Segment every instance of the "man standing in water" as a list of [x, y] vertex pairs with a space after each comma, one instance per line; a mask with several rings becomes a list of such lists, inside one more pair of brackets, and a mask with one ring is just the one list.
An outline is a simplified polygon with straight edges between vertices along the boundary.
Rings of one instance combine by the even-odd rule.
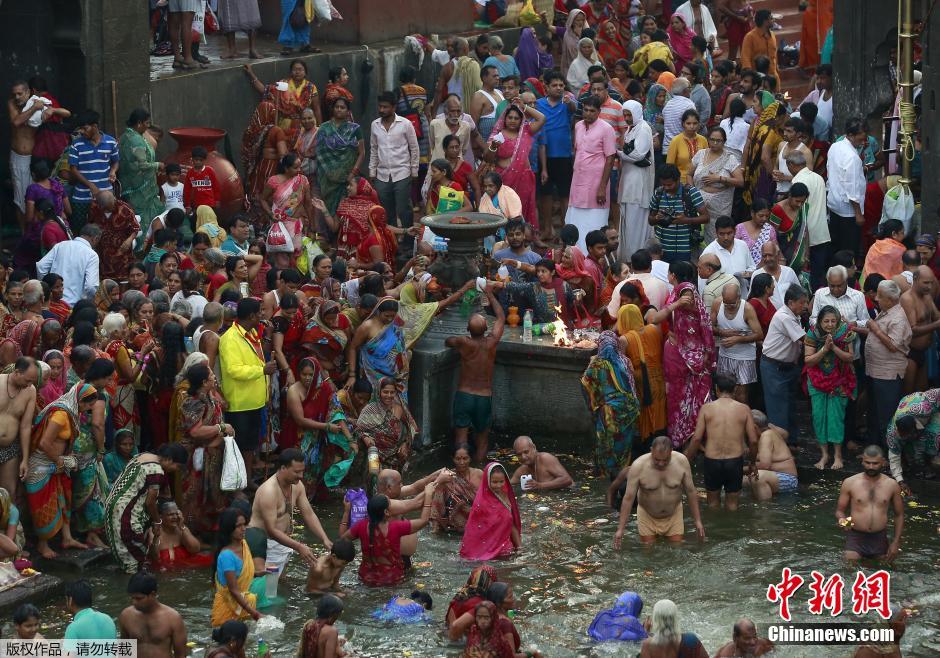
[[690, 462], [694, 460], [705, 435], [709, 438], [705, 444], [704, 473], [708, 504], [712, 508], [719, 508], [721, 504], [721, 489], [725, 491], [725, 507], [731, 511], [736, 510], [744, 476], [745, 450], [750, 451], [750, 475], [755, 478], [758, 438], [750, 407], [734, 399], [735, 378], [727, 374], [717, 374], [714, 378], [718, 399], [703, 406], [698, 417], [695, 431], [691, 441], [685, 452], [686, 457]]
[[792, 453], [786, 443], [786, 431], [769, 423], [766, 415], [758, 410], [752, 410], [751, 414], [757, 431], [759, 435], [756, 467], [758, 470], [755, 477], [747, 477], [744, 482], [750, 485], [755, 500], [770, 500], [775, 494], [796, 492], [798, 487], [797, 471]]
[[[904, 524], [904, 505], [899, 484], [881, 472], [885, 462], [883, 451], [876, 445], [869, 445], [862, 454], [863, 472], [843, 480], [837, 506], [836, 517], [839, 524], [847, 533], [844, 556], [847, 561], [854, 563], [861, 559], [883, 559], [891, 563], [898, 555]], [[889, 504], [894, 509], [894, 537], [890, 544], [887, 537], [888, 511]], [[847, 509], [851, 515], [846, 515]]]
[[32, 426], [32, 422], [35, 416], [36, 392], [35, 384], [38, 378], [38, 368], [31, 357], [21, 357], [15, 361], [13, 372], [7, 375], [0, 375], [0, 385], [7, 394], [0, 398], [0, 485], [7, 490], [15, 501], [17, 497], [18, 477], [24, 480], [28, 470], [28, 457]]
[[502, 305], [498, 303], [491, 289], [487, 288], [486, 293], [488, 301], [496, 316], [492, 331], [488, 336], [486, 318], [478, 313], [471, 316], [468, 322], [469, 336], [450, 336], [445, 341], [445, 346], [457, 349], [461, 363], [460, 377], [453, 404], [453, 418], [455, 426], [455, 445], [467, 443], [470, 427], [474, 429], [475, 458], [478, 463], [483, 463], [488, 449], [488, 438], [492, 416], [492, 382], [497, 346], [504, 332], [505, 317]]
[[923, 264], [914, 271], [912, 287], [901, 295], [900, 302], [913, 331], [908, 353], [908, 365], [904, 380], [904, 393], [909, 394], [915, 391], [922, 391], [927, 388], [927, 352], [933, 340], [934, 332], [940, 329], [940, 314], [934, 301], [934, 293], [937, 283], [937, 279], [930, 267]]
[[573, 480], [559, 460], [549, 452], [539, 452], [532, 439], [527, 436], [520, 436], [514, 442], [513, 449], [521, 464], [512, 475], [510, 482], [514, 485], [522, 481], [523, 476], [528, 476], [522, 487], [526, 491], [562, 489], [572, 486]]
[[747, 618], [742, 618], [733, 625], [733, 640], [723, 646], [714, 654], [714, 658], [759, 657], [774, 650], [774, 645], [769, 640], [758, 637], [756, 627], [753, 621]]
[[121, 638], [137, 640], [137, 658], [184, 658], [187, 654], [187, 630], [181, 615], [174, 609], [159, 602], [157, 594], [157, 580], [152, 574], [141, 572], [131, 577], [127, 589], [132, 605], [125, 608], [120, 614], [117, 621], [118, 630]]
[[[425, 500], [424, 489], [429, 483], [442, 484], [451, 480], [452, 476], [449, 470], [442, 468], [422, 478], [407, 486], [403, 486], [401, 474], [397, 470], [389, 469], [383, 469], [379, 474], [377, 480], [377, 494], [385, 495], [389, 500], [389, 521], [407, 520], [404, 515], [421, 509], [422, 505], [431, 503]], [[400, 551], [406, 570], [411, 567], [411, 558], [417, 550], [418, 537], [417, 532], [400, 538]], [[341, 533], [345, 531], [341, 526]], [[348, 528], [348, 517], [346, 523]]]
[[315, 565], [316, 557], [309, 546], [292, 538], [294, 511], [299, 509], [306, 528], [320, 538], [326, 548], [330, 549], [332, 544], [308, 500], [302, 480], [305, 467], [304, 453], [293, 448], [282, 451], [276, 460], [277, 472], [258, 487], [254, 500], [249, 527], [263, 529], [267, 535], [267, 562], [276, 566], [278, 580], [282, 575], [294, 550], [311, 566]]
[[697, 492], [693, 483], [689, 462], [682, 453], [673, 453], [671, 441], [668, 436], [659, 436], [652, 440], [650, 453], [640, 456], [630, 467], [627, 482], [627, 489], [621, 505], [618, 527], [614, 537], [614, 548], [620, 549], [625, 526], [632, 512], [634, 499], [638, 498], [637, 517], [637, 529], [642, 543], [653, 543], [657, 536], [663, 536], [673, 542], [682, 542], [684, 533], [682, 495], [685, 492], [699, 539], [705, 541], [705, 531], [701, 519]]

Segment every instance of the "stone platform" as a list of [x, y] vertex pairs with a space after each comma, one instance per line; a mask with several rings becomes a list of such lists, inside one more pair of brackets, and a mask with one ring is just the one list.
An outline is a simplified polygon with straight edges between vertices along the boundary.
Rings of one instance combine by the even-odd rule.
[[49, 571], [62, 571], [73, 574], [85, 572], [91, 568], [96, 567], [108, 562], [113, 562], [110, 551], [102, 548], [90, 548], [81, 550], [59, 550], [56, 558], [49, 560], [36, 553], [31, 558], [35, 562], [37, 569], [44, 572]]
[[40, 573], [19, 585], [0, 592], [0, 616], [9, 617], [16, 608], [25, 603], [32, 603], [36, 605], [45, 606], [56, 598], [63, 595], [65, 584], [61, 578], [44, 573]]
[[[526, 433], [538, 441], [540, 436], [550, 435], [555, 441], [574, 446], [581, 445], [593, 435], [592, 419], [579, 381], [592, 355], [591, 351], [553, 346], [551, 337], [534, 337], [532, 343], [522, 343], [521, 328], [507, 328], [498, 347], [493, 382], [493, 432], [500, 435], [515, 436]], [[427, 333], [414, 347], [410, 370], [409, 403], [419, 425], [424, 445], [452, 436], [451, 409], [459, 371], [458, 354], [444, 345], [446, 337], [457, 332], [441, 329], [453, 327], [454, 323], [438, 316]]]

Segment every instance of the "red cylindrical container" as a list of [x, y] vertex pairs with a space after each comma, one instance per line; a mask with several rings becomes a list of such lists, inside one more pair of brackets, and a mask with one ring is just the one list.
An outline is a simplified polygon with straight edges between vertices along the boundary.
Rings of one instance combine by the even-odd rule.
[[225, 130], [203, 127], [170, 128], [169, 133], [177, 143], [177, 150], [165, 159], [165, 164], [178, 163], [181, 167], [184, 179], [192, 163], [191, 152], [194, 147], [203, 146], [208, 153], [206, 164], [213, 169], [221, 186], [220, 222], [227, 222], [232, 215], [245, 209], [244, 189], [237, 170], [234, 165], [216, 150], [216, 143], [227, 135]]

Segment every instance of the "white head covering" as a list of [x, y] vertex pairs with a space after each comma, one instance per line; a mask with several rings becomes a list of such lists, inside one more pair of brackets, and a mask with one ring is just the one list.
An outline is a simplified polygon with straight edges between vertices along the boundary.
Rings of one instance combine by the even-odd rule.
[[629, 111], [633, 121], [631, 129], [624, 138], [625, 141], [632, 141], [639, 133], [645, 121], [643, 114], [643, 106], [637, 101], [632, 99], [623, 102], [623, 110], [625, 114]]
[[[578, 53], [577, 57], [569, 66], [566, 78], [569, 86], [574, 93], [577, 93], [581, 87], [588, 82], [588, 69], [594, 65], [601, 64], [593, 41], [589, 38], [583, 38], [578, 41]], [[589, 43], [592, 48], [592, 58], [588, 59], [581, 53], [580, 48], [583, 43]]]

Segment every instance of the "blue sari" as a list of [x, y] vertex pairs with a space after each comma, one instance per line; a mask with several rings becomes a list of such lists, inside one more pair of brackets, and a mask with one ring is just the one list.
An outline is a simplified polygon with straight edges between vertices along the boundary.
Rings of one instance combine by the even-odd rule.
[[363, 346], [360, 351], [360, 359], [361, 369], [372, 386], [373, 394], [373, 400], [377, 400], [381, 388], [380, 383], [382, 379], [389, 378], [395, 380], [400, 392], [403, 404], [407, 402], [408, 363], [406, 342], [404, 330], [404, 321], [397, 315], [396, 318], [377, 335]]
[[281, 0], [282, 26], [281, 31], [278, 37], [278, 42], [286, 48], [299, 48], [309, 43], [310, 35], [310, 24], [308, 23], [302, 28], [298, 29], [293, 27], [290, 22], [291, 14], [297, 4], [297, 0]]

